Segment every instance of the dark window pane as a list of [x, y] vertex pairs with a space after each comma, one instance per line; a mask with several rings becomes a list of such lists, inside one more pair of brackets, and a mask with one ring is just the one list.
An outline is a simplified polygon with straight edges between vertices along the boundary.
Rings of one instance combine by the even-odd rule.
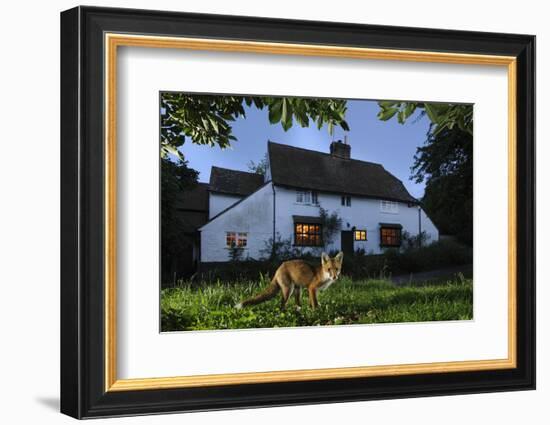
[[400, 246], [401, 242], [401, 230], [396, 228], [381, 228], [381, 245], [386, 246]]

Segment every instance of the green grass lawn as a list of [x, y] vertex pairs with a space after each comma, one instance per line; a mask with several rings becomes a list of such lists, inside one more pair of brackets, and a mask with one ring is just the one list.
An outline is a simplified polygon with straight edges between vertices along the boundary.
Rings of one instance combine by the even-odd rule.
[[264, 281], [235, 283], [231, 284], [186, 285], [161, 291], [161, 326], [163, 331], [233, 329], [356, 324], [414, 322], [450, 320], [470, 320], [473, 315], [473, 289], [472, 280], [463, 278], [441, 282], [434, 282], [424, 285], [396, 286], [386, 280], [374, 280], [354, 281], [343, 276], [329, 288], [318, 295], [320, 307], [314, 311], [309, 307], [306, 291], [302, 291], [302, 308], [298, 311], [293, 298], [284, 312], [280, 308], [280, 294], [274, 299], [258, 305], [238, 310], [233, 307], [236, 303], [259, 292], [268, 284]]

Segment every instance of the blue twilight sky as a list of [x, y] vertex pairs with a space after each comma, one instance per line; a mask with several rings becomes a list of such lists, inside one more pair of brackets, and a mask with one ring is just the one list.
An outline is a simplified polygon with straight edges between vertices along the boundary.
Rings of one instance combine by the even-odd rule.
[[[240, 118], [231, 123], [236, 140], [230, 148], [223, 150], [217, 147], [201, 146], [187, 142], [179, 149], [188, 161], [190, 167], [200, 172], [199, 181], [208, 182], [210, 174], [210, 169], [213, 165], [226, 168], [248, 171], [247, 165], [250, 161], [259, 162], [266, 153], [268, 140], [275, 142], [328, 153], [331, 140], [344, 139], [344, 132], [340, 127], [336, 128], [333, 137], [329, 135], [326, 126], [318, 130], [315, 124], [305, 129], [295, 122], [291, 129], [285, 132], [280, 123], [273, 125], [269, 124], [267, 108], [261, 111], [254, 108], [246, 108], [246, 118]], [[396, 119], [384, 122], [376, 118], [379, 108], [376, 101], [358, 100], [348, 100], [346, 119], [351, 131], [347, 132], [352, 158], [378, 163], [402, 181], [413, 197], [420, 198], [424, 193], [424, 184], [417, 184], [410, 180], [410, 169], [416, 149], [424, 144], [429, 126], [429, 119], [425, 116], [420, 117], [418, 112], [407, 120], [405, 124], [399, 124]]]

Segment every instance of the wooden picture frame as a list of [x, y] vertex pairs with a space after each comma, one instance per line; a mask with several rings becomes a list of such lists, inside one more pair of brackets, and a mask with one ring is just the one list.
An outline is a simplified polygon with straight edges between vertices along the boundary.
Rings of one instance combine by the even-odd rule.
[[[535, 383], [535, 36], [302, 21], [121, 9], [78, 7], [61, 13], [61, 222], [61, 412], [80, 418], [314, 403], [533, 389]], [[227, 51], [440, 63], [479, 64], [508, 67], [509, 166], [508, 171], [508, 209], [509, 243], [508, 359], [346, 368], [117, 380], [116, 365], [116, 101], [116, 57], [119, 46]]]

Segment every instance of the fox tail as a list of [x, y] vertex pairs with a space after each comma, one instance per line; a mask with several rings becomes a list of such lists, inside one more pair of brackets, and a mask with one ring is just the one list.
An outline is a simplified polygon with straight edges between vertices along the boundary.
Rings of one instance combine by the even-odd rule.
[[274, 277], [271, 282], [264, 291], [259, 294], [255, 296], [245, 300], [235, 305], [235, 308], [240, 309], [247, 306], [254, 305], [258, 304], [271, 299], [276, 296], [280, 289], [276, 279], [276, 277]]

